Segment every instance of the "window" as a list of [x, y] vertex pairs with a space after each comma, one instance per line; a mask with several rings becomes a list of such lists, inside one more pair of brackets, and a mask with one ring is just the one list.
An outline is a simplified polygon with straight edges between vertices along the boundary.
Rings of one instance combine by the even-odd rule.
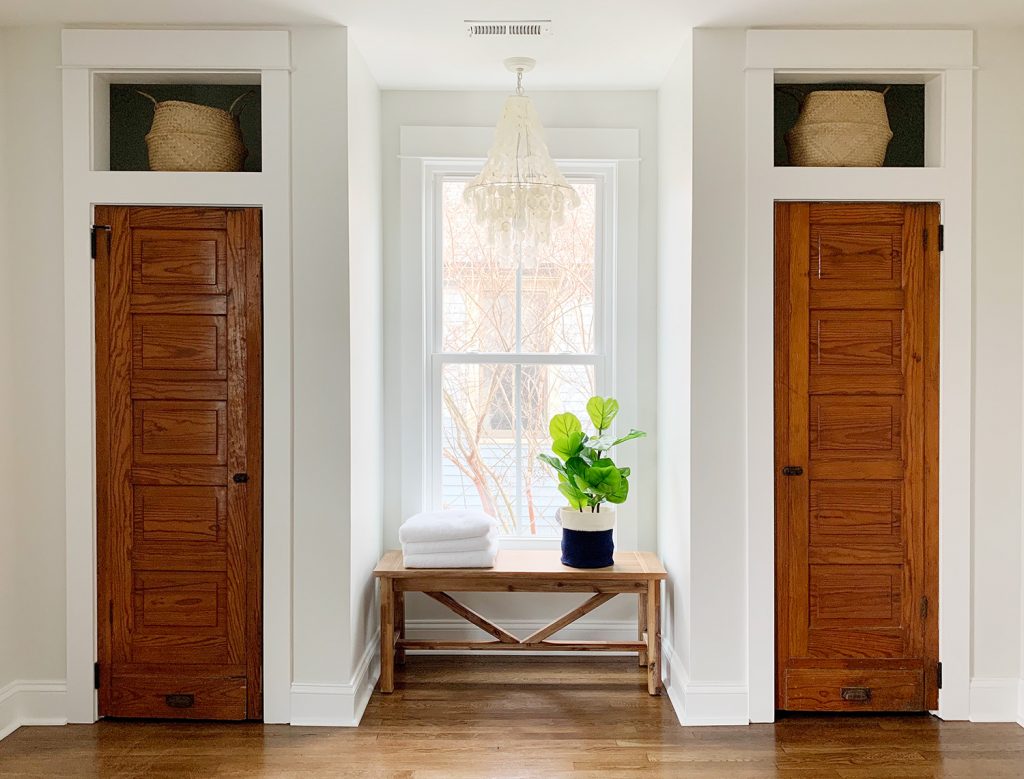
[[432, 279], [428, 316], [432, 324], [429, 342], [432, 419], [426, 454], [435, 507], [480, 509], [498, 518], [503, 536], [550, 539], [560, 533], [555, 514], [564, 503], [553, 474], [536, 457], [549, 448], [548, 421], [552, 415], [568, 409], [584, 417], [587, 398], [609, 390], [604, 386], [610, 371], [608, 306], [603, 301], [609, 264], [603, 256], [606, 182], [602, 171], [577, 171], [570, 179], [583, 201], [554, 232], [550, 245], [515, 256], [489, 245], [486, 229], [477, 224], [471, 207], [462, 200], [468, 172], [436, 171], [428, 207], [428, 265]]

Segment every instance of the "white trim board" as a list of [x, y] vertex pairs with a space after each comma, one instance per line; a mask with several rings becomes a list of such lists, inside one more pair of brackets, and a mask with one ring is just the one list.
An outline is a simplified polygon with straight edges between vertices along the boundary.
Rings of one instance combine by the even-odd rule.
[[379, 647], [380, 633], [378, 629], [367, 645], [350, 682], [346, 684], [295, 683], [291, 684], [291, 725], [357, 727], [360, 722], [367, 706], [380, 672], [380, 656]]
[[684, 667], [673, 646], [663, 639], [662, 643], [663, 687], [682, 726], [748, 725], [750, 721], [748, 714], [748, 690], [744, 682], [709, 682], [693, 683], [689, 680]]
[[[264, 718], [267, 723], [289, 721], [291, 700], [292, 377], [290, 72], [286, 71], [289, 34], [283, 31], [119, 30], [64, 30], [63, 35], [63, 198], [65, 341], [65, 452], [67, 583], [67, 720], [90, 723], [98, 717], [93, 678], [97, 632], [96, 577], [95, 412], [93, 271], [88, 242], [94, 204], [257, 206], [263, 207], [264, 347]], [[250, 68], [258, 74], [261, 82], [263, 169], [260, 173], [184, 173], [114, 172], [92, 170], [95, 97], [96, 70], [164, 68], [179, 71], [184, 67], [209, 69]]]
[[974, 722], [1017, 722], [1018, 716], [1020, 679], [1015, 678], [973, 678], [970, 685], [970, 710], [969, 721]]
[[66, 707], [66, 685], [64, 681], [34, 681], [16, 680], [0, 689], [0, 741], [22, 726], [59, 725], [67, 725]]
[[[476, 170], [493, 142], [493, 128], [477, 127], [400, 126], [400, 251], [402, 272], [399, 287], [401, 320], [398, 324], [401, 355], [401, 376], [399, 400], [402, 418], [424, 422], [402, 426], [400, 514], [408, 517], [425, 509], [433, 487], [427, 454], [436, 419], [423, 386], [433, 386], [434, 378], [429, 371], [431, 349], [428, 295], [436, 279], [427, 267], [426, 245], [433, 238], [428, 216], [432, 180], [437, 173]], [[617, 397], [624, 408], [637, 408], [636, 352], [638, 312], [637, 269], [639, 246], [639, 130], [628, 128], [550, 128], [545, 131], [550, 151], [565, 171], [602, 176], [610, 212], [600, 238], [610, 243], [611, 268], [606, 268], [605, 303], [611, 310], [606, 356], [612, 355], [613, 372], [606, 390]], [[634, 505], [628, 502], [618, 509], [618, 545], [627, 549], [635, 548], [638, 531]], [[556, 548], [558, 539], [530, 539], [502, 538], [502, 548]]]
[[252, 71], [285, 70], [290, 69], [290, 44], [288, 31], [275, 30], [178, 30], [156, 29], [63, 29], [62, 34], [62, 67], [102, 69], [183, 71], [188, 70], [248, 70]]
[[[972, 370], [973, 148], [973, 35], [970, 31], [786, 30], [752, 30], [747, 32], [746, 106], [747, 431], [747, 611], [749, 712], [751, 722], [772, 722], [775, 714], [774, 571], [773, 261], [775, 200], [843, 201], [940, 201], [947, 236], [941, 271], [940, 466], [940, 655], [944, 672], [938, 714], [945, 719], [968, 719], [970, 712]], [[774, 119], [773, 94], [776, 70], [821, 71], [840, 67], [883, 74], [912, 68], [928, 72], [929, 121], [938, 132], [929, 133], [928, 168], [821, 170], [775, 168], [772, 147]]]

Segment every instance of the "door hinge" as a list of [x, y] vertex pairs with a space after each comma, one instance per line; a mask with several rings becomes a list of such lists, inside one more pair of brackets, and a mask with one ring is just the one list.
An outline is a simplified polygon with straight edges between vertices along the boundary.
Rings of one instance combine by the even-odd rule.
[[94, 689], [100, 689], [100, 666], [99, 662], [94, 662]]
[[114, 605], [112, 600], [108, 602], [108, 612], [109, 624], [112, 626], [114, 622]]
[[939, 224], [938, 229], [938, 249], [940, 252], [944, 251], [944, 225]]
[[942, 689], [943, 683], [943, 674], [942, 663], [941, 661], [937, 663], [936, 674], [937, 685], [937, 689]]
[[97, 255], [97, 244], [98, 240], [97, 235], [99, 231], [105, 231], [109, 236], [110, 226], [102, 225], [92, 225], [90, 233], [90, 255], [92, 259], [96, 259]]
[[920, 617], [923, 621], [927, 618], [929, 605], [927, 596], [922, 596], [920, 600], [919, 609]]

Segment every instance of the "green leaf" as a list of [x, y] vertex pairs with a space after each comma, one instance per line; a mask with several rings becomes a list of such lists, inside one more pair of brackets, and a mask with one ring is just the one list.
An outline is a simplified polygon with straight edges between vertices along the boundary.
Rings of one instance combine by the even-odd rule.
[[587, 442], [588, 446], [592, 448], [596, 451], [606, 451], [614, 445], [614, 438], [609, 434], [603, 434], [603, 435], [589, 439]]
[[582, 447], [583, 435], [581, 431], [575, 431], [564, 437], [556, 438], [552, 444], [552, 451], [566, 461], [579, 454]]
[[607, 495], [616, 492], [619, 488], [621, 481], [621, 476], [617, 468], [613, 466], [605, 466], [601, 467], [593, 467], [587, 468], [585, 477], [587, 483], [592, 491], [600, 495]]
[[588, 498], [586, 494], [569, 483], [561, 483], [558, 488], [562, 495], [566, 497], [571, 507], [577, 510], [581, 510], [588, 504]]
[[624, 503], [628, 495], [629, 487], [628, 481], [624, 476], [620, 481], [619, 487], [614, 492], [606, 494], [606, 498], [609, 503], [618, 504]]
[[549, 431], [552, 439], [556, 440], [569, 437], [573, 433], [582, 433], [582, 425], [577, 416], [569, 412], [553, 416], [549, 424]]
[[630, 476], [631, 470], [629, 467], [623, 467], [618, 469], [623, 479], [624, 479]]
[[608, 458], [603, 458], [595, 460], [590, 464], [594, 467], [615, 467], [615, 464], [612, 459]]
[[565, 463], [565, 471], [568, 475], [580, 478], [585, 480], [586, 471], [588, 466], [586, 462], [579, 456], [575, 456], [568, 459]]
[[561, 474], [565, 470], [561, 460], [546, 453], [542, 453], [538, 455], [538, 459], [551, 467]]
[[646, 437], [646, 432], [632, 429], [625, 435], [615, 440], [611, 445], [613, 446], [632, 440], [643, 437]]
[[619, 403], [613, 398], [602, 398], [599, 396], [593, 396], [587, 403], [587, 412], [592, 422], [599, 432], [608, 429], [619, 410]]

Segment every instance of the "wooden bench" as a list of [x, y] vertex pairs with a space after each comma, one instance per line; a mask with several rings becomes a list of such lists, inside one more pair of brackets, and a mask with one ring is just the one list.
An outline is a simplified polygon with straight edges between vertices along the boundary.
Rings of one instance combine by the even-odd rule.
[[[556, 550], [504, 550], [499, 553], [494, 567], [489, 569], [409, 569], [404, 566], [401, 551], [387, 551], [373, 573], [380, 581], [381, 635], [380, 692], [391, 693], [394, 689], [394, 665], [404, 662], [405, 650], [492, 650], [637, 652], [640, 667], [646, 667], [649, 693], [656, 696], [661, 690], [661, 650], [660, 643], [661, 583], [668, 575], [656, 555], [648, 552], [617, 552], [614, 566], [597, 569], [578, 569], [562, 566]], [[594, 593], [587, 601], [525, 638], [519, 638], [451, 597], [448, 592], [549, 592]], [[621, 593], [638, 595], [638, 641], [564, 641], [551, 639], [552, 635]], [[405, 592], [420, 592], [441, 603], [494, 638], [486, 641], [454, 640], [411, 640], [406, 637], [405, 620]]]

